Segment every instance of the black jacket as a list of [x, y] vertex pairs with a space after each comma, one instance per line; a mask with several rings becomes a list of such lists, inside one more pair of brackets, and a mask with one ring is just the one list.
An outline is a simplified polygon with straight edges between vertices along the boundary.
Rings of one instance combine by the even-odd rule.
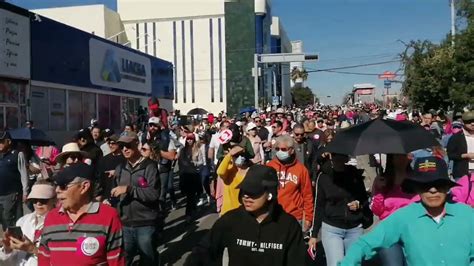
[[[317, 194], [315, 216], [315, 220], [313, 228], [313, 236], [317, 236], [323, 222], [332, 226], [344, 229], [348, 229], [353, 228], [361, 224], [365, 227], [371, 224], [373, 217], [368, 205], [368, 196], [365, 188], [361, 171], [352, 166], [347, 166], [344, 172], [338, 173], [334, 171], [330, 168], [329, 162], [322, 166], [322, 172], [317, 183]], [[346, 204], [355, 200], [358, 200], [361, 207], [358, 211], [351, 211]]]
[[207, 236], [203, 240], [193, 251], [186, 261], [185, 265], [192, 266], [209, 266], [222, 265], [222, 256], [224, 248], [228, 248], [229, 262], [229, 266], [305, 266], [306, 249], [303, 239], [302, 230], [295, 218], [284, 212], [280, 205], [274, 203], [273, 210], [267, 218], [259, 224], [254, 217], [245, 210], [243, 206], [229, 212], [220, 218], [214, 225]]
[[93, 166], [96, 167], [99, 161], [103, 156], [102, 150], [94, 143], [92, 142], [85, 145], [85, 146], [81, 148], [81, 150], [88, 153], [88, 158], [91, 159], [92, 163]]
[[130, 186], [130, 190], [126, 194], [121, 197], [117, 208], [121, 217], [121, 220], [124, 226], [151, 226], [155, 225], [158, 217], [158, 204], [160, 183], [157, 179], [158, 173], [156, 162], [149, 159], [145, 159], [132, 169], [128, 161], [116, 167], [115, 174], [118, 186], [125, 185]]
[[453, 161], [453, 175], [456, 179], [468, 174], [469, 170], [469, 159], [465, 159], [461, 158], [461, 155], [468, 152], [467, 148], [467, 144], [464, 133], [462, 131], [453, 135], [449, 140], [447, 146], [447, 154], [449, 159]]

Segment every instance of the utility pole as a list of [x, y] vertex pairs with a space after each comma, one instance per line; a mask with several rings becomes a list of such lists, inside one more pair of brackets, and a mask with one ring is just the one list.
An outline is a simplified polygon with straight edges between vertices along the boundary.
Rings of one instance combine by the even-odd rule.
[[450, 0], [451, 14], [451, 39], [452, 37], [451, 42], [453, 47], [455, 44], [455, 36], [456, 32], [455, 25], [456, 16], [455, 11], [455, 0]]

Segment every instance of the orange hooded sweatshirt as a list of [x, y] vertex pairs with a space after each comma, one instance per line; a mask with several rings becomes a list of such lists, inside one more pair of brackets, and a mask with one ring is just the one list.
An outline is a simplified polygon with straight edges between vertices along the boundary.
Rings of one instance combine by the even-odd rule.
[[285, 211], [296, 218], [298, 220], [303, 220], [303, 214], [304, 212], [305, 221], [313, 222], [313, 216], [314, 206], [311, 182], [308, 171], [304, 165], [296, 159], [291, 163], [287, 165], [282, 164], [275, 156], [267, 165], [275, 169], [279, 178], [278, 197], [278, 201]]

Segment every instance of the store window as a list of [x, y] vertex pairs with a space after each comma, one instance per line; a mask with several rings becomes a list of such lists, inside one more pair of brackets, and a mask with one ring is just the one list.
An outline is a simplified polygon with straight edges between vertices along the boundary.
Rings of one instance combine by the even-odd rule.
[[98, 119], [101, 126], [106, 128], [111, 126], [110, 125], [110, 97], [109, 95], [105, 95], [99, 94], [98, 99], [98, 110], [99, 115]]
[[26, 120], [26, 112], [22, 112], [26, 109], [26, 99], [25, 95], [27, 82], [22, 82], [6, 80], [0, 80], [0, 128], [16, 128], [20, 127], [22, 122], [23, 124]]
[[[90, 126], [90, 123], [91, 119], [97, 119], [96, 100], [96, 94], [94, 93], [82, 93], [83, 99], [82, 97], [83, 109], [83, 128]], [[101, 123], [100, 121], [99, 119], [99, 123]]]
[[34, 122], [37, 128], [45, 130], [49, 130], [49, 117], [50, 113], [48, 107], [50, 108], [49, 101], [49, 91], [47, 88], [37, 87], [31, 87], [31, 95], [30, 99], [31, 107], [31, 118]]
[[[66, 91], [61, 89], [49, 89], [49, 95], [50, 93], [49, 102], [49, 112], [50, 116], [49, 117], [50, 125], [49, 129], [55, 131], [62, 131], [66, 130]], [[43, 106], [48, 106], [47, 104]]]
[[82, 101], [82, 92], [70, 91], [68, 91], [68, 95], [69, 115], [69, 129], [67, 130], [74, 131], [79, 130], [84, 127], [83, 126], [83, 122]]
[[110, 123], [109, 127], [117, 130], [121, 129], [124, 125], [121, 122], [121, 113], [120, 96], [110, 96], [110, 107], [111, 105], [110, 112]]
[[17, 107], [5, 107], [6, 121], [6, 127], [9, 128], [15, 128], [19, 127], [19, 108]]

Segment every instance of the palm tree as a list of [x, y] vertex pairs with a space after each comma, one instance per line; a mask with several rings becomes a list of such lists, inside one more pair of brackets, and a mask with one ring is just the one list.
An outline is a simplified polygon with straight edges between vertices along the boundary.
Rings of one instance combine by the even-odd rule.
[[308, 73], [305, 69], [301, 69], [301, 71], [296, 65], [292, 70], [290, 75], [291, 79], [294, 83], [302, 83], [307, 80], [308, 77]]

